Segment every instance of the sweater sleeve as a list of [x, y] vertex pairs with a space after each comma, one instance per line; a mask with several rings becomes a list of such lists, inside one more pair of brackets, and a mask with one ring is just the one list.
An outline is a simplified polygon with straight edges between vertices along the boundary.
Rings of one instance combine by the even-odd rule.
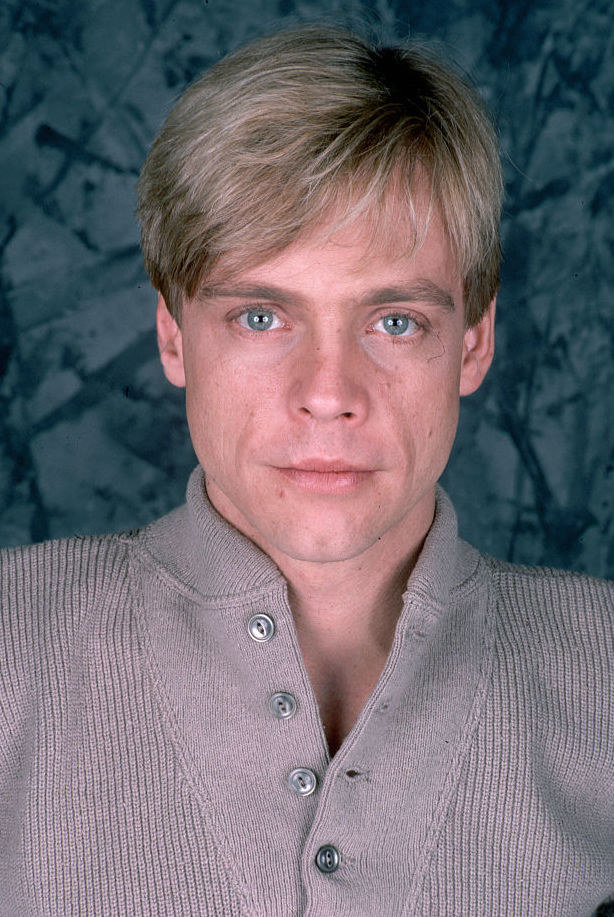
[[39, 590], [36, 573], [42, 546], [0, 551], [0, 914], [15, 913], [16, 906], [26, 913], [26, 900], [20, 887], [24, 852], [22, 834], [30, 787], [30, 774], [37, 728], [35, 672], [38, 668], [37, 630], [35, 624], [36, 597]]
[[37, 583], [32, 575], [37, 566], [38, 547], [4, 550], [0, 552], [0, 798], [0, 837], [7, 822], [7, 808], [14, 807], [16, 784], [26, 766], [25, 748], [28, 734], [32, 730], [35, 713], [34, 706], [33, 674], [36, 667], [34, 612], [36, 601]]
[[125, 557], [118, 535], [64, 539], [0, 551], [0, 855], [10, 847], [12, 825], [16, 825], [24, 798], [28, 791], [33, 746], [41, 737], [40, 707], [42, 698], [52, 695], [59, 697], [75, 644], [75, 635], [89, 611], [121, 579], [117, 562]]
[[534, 710], [528, 722], [534, 743], [533, 752], [549, 798], [558, 805], [561, 819], [569, 822], [590, 824], [592, 836], [587, 842], [599, 842], [612, 852], [612, 869], [614, 862], [614, 583], [566, 571], [516, 567], [497, 561], [493, 563], [498, 590], [500, 645], [508, 658], [501, 663], [516, 670], [517, 695], [509, 698], [512, 710]]

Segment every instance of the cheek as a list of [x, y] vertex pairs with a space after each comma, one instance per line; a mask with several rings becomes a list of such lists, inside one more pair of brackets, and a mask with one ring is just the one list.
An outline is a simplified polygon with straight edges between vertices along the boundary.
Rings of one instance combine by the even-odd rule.
[[211, 353], [209, 360], [201, 359], [189, 363], [186, 372], [186, 410], [190, 432], [196, 453], [202, 465], [219, 466], [227, 470], [236, 469], [241, 463], [241, 458], [259, 436], [271, 427], [271, 415], [274, 410], [275, 385], [260, 372], [241, 361]]
[[397, 428], [407, 450], [417, 456], [422, 453], [445, 452], [451, 447], [457, 428], [459, 409], [459, 372], [454, 362], [440, 356], [418, 366], [407, 367], [404, 376], [397, 376], [393, 384], [385, 383], [380, 384], [380, 396], [385, 404], [389, 423]]
[[451, 353], [441, 352], [428, 359], [407, 361], [394, 375], [380, 380], [379, 387], [380, 397], [392, 407], [403, 405], [404, 413], [415, 421], [418, 418], [429, 418], [435, 425], [440, 416], [444, 418], [459, 400], [459, 390], [460, 368], [457, 361]]
[[186, 361], [186, 412], [192, 441], [199, 460], [205, 466], [211, 463], [211, 456], [222, 455], [226, 451], [228, 440], [231, 436], [231, 426], [236, 415], [233, 405], [242, 403], [233, 389], [233, 375], [216, 353], [188, 353]]

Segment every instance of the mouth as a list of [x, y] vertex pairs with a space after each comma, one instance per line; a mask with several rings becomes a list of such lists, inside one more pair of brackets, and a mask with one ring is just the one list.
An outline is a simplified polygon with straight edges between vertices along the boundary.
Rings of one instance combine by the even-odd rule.
[[375, 470], [365, 466], [358, 466], [344, 459], [330, 459], [312, 458], [287, 466], [288, 470], [304, 471], [318, 473], [346, 473], [355, 472], [360, 473]]
[[329, 494], [340, 494], [353, 492], [363, 486], [371, 477], [375, 473], [373, 469], [355, 466], [343, 460], [330, 461], [313, 459], [289, 467], [280, 467], [276, 469], [284, 478], [300, 488], [314, 493]]

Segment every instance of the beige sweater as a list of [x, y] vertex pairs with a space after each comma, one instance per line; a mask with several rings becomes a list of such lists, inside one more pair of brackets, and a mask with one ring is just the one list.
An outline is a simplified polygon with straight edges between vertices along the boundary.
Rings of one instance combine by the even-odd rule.
[[[296, 638], [285, 581], [271, 560], [221, 518], [205, 499], [203, 474], [198, 468], [189, 480], [187, 505], [140, 531], [116, 536], [68, 539], [0, 554], [0, 915], [38, 915], [227, 915], [231, 917], [470, 915], [477, 917], [586, 917], [614, 891], [614, 585], [577, 575], [512, 566], [483, 556], [458, 539], [453, 506], [440, 490], [434, 524], [408, 585], [389, 660], [355, 726], [332, 761]], [[266, 615], [275, 625], [270, 640], [253, 639], [249, 624], [254, 615]], [[252, 623], [253, 634], [266, 637], [267, 618]], [[281, 703], [270, 705], [277, 693], [291, 695]]]

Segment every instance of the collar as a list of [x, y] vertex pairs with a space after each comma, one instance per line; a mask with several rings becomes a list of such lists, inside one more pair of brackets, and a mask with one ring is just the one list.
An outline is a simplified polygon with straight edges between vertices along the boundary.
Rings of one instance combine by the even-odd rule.
[[[209, 601], [233, 600], [268, 593], [287, 584], [283, 575], [272, 559], [217, 512], [207, 496], [204, 470], [197, 465], [188, 481], [185, 504], [142, 530], [140, 543], [157, 565], [186, 589]], [[437, 485], [434, 519], [417, 562], [409, 578], [403, 604], [416, 602], [429, 606], [433, 613], [441, 613], [448, 606], [451, 591], [458, 589], [475, 571], [479, 558], [478, 552], [458, 538], [457, 519], [452, 503], [443, 489]]]

